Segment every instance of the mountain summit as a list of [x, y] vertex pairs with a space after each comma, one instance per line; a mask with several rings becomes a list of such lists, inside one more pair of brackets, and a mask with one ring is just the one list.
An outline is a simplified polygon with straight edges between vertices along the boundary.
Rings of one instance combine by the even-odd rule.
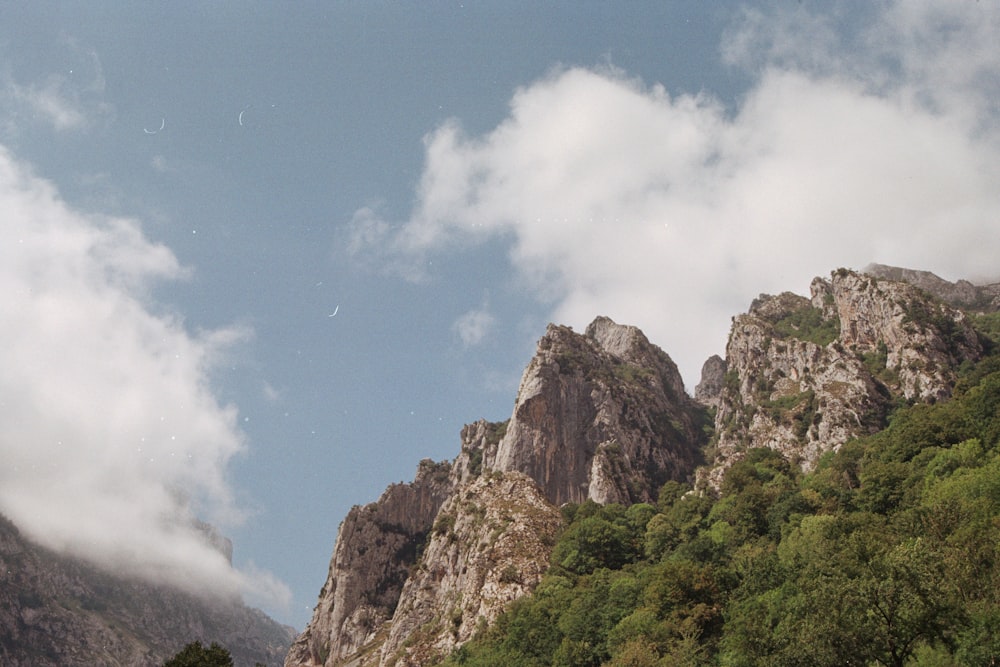
[[565, 326], [549, 325], [523, 375], [510, 420], [498, 423], [479, 421], [463, 428], [459, 454], [452, 462], [422, 461], [413, 483], [392, 485], [375, 503], [353, 508], [341, 526], [329, 571], [311, 622], [292, 646], [285, 667], [432, 665], [492, 624], [513, 600], [531, 594], [547, 569], [565, 518], [558, 507], [585, 504], [655, 508], [662, 489], [692, 488], [707, 498], [718, 493], [727, 471], [752, 451], [773, 450], [805, 472], [850, 440], [885, 428], [889, 415], [902, 405], [946, 401], [955, 389], [960, 370], [980, 360], [995, 343], [974, 327], [970, 309], [997, 310], [997, 287], [949, 283], [931, 274], [875, 265], [865, 273], [841, 269], [811, 282], [809, 298], [791, 293], [759, 296], [733, 323], [725, 356], [708, 359], [693, 398], [686, 394], [674, 362], [637, 329], [599, 316], [580, 334]]
[[391, 486], [375, 504], [353, 508], [341, 526], [328, 577], [311, 622], [292, 648], [285, 665], [388, 664], [423, 664], [468, 639], [477, 627], [494, 619], [509, 602], [529, 592], [540, 578], [562, 521], [556, 506], [568, 502], [633, 503], [654, 501], [664, 482], [691, 480], [706, 440], [707, 411], [687, 395], [674, 362], [638, 330], [599, 316], [582, 335], [565, 326], [550, 325], [524, 373], [511, 419], [501, 423], [477, 422], [462, 429], [460, 455], [451, 463], [422, 462], [413, 483]]

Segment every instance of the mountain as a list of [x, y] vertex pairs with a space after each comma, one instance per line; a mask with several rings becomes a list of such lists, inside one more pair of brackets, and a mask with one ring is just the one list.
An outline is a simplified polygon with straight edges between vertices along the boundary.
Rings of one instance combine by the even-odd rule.
[[890, 410], [901, 401], [932, 402], [950, 397], [960, 366], [978, 360], [985, 352], [982, 341], [965, 312], [930, 295], [914, 285], [840, 269], [828, 279], [813, 279], [810, 299], [790, 293], [759, 296], [746, 314], [735, 317], [727, 346], [724, 381], [712, 399], [718, 406], [715, 418], [716, 441], [712, 469], [702, 471], [702, 479], [716, 488], [725, 469], [749, 447], [768, 447], [777, 450], [807, 471], [813, 468], [821, 456], [853, 438], [883, 429]]
[[997, 312], [1000, 308], [1000, 283], [977, 285], [965, 280], [950, 282], [930, 272], [896, 267], [873, 263], [864, 268], [863, 273], [879, 278], [910, 284], [953, 306], [978, 311]]
[[[160, 666], [191, 641], [217, 642], [227, 648], [238, 666], [281, 665], [295, 630], [278, 624], [259, 611], [245, 606], [239, 599], [202, 599], [169, 587], [120, 576], [73, 557], [58, 554], [28, 541], [11, 521], [0, 518], [0, 664], [11, 667]], [[232, 549], [227, 540], [214, 536], [221, 550]]]
[[563, 520], [556, 506], [568, 502], [634, 503], [653, 501], [664, 482], [691, 480], [707, 438], [708, 412], [686, 394], [674, 362], [634, 327], [621, 326], [602, 316], [580, 334], [567, 327], [551, 325], [539, 342], [536, 354], [524, 372], [511, 418], [503, 423], [476, 422], [462, 429], [460, 454], [452, 463], [421, 462], [414, 483], [391, 486], [376, 503], [353, 508], [341, 525], [328, 576], [313, 617], [290, 651], [285, 665], [322, 665], [427, 664], [469, 638], [476, 629], [489, 624], [511, 601], [531, 591], [542, 575]]
[[[667, 530], [674, 520], [661, 513], [682, 504], [702, 523], [715, 499], [732, 490], [734, 477], [752, 469], [783, 470], [782, 479], [814, 471], [848, 443], [882, 432], [892, 416], [908, 406], [946, 404], [965, 374], [997, 346], [975, 323], [998, 306], [996, 287], [947, 282], [931, 274], [875, 265], [867, 273], [841, 269], [811, 282], [809, 298], [790, 293], [760, 296], [734, 321], [724, 356], [707, 360], [693, 398], [687, 395], [673, 361], [638, 330], [598, 316], [582, 334], [563, 326], [549, 325], [523, 375], [510, 420], [498, 423], [479, 421], [463, 428], [458, 456], [451, 462], [422, 461], [413, 483], [393, 485], [374, 503], [353, 508], [341, 524], [328, 575], [313, 617], [288, 654], [285, 667], [435, 665], [498, 622], [517, 600], [526, 600], [546, 580], [546, 600], [601, 563], [616, 567], [669, 551], [702, 529], [687, 519]], [[701, 549], [718, 549], [747, 515], [738, 513], [716, 524]], [[721, 606], [706, 606], [684, 632], [718, 634]], [[719, 517], [737, 511], [720, 501]], [[695, 586], [697, 571], [678, 576]], [[564, 644], [573, 632], [559, 625]], [[580, 652], [597, 650], [581, 639]], [[754, 531], [769, 525], [759, 516]], [[546, 608], [546, 619], [563, 612]]]

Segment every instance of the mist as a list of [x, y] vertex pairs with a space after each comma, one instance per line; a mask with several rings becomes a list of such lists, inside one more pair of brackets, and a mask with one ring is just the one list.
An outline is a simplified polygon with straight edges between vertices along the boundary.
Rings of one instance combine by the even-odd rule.
[[0, 511], [33, 540], [58, 551], [80, 556], [118, 572], [176, 585], [192, 591], [247, 595], [279, 605], [288, 598], [287, 588], [267, 572], [236, 570], [196, 524], [201, 518], [224, 530], [246, 519], [226, 479], [226, 465], [246, 447], [234, 406], [221, 404], [212, 392], [211, 373], [223, 353], [252, 333], [237, 326], [191, 334], [181, 317], [155, 302], [151, 295], [157, 283], [187, 279], [190, 275], [169, 249], [146, 238], [138, 221], [91, 215], [70, 208], [51, 184], [40, 178], [5, 149], [0, 149], [0, 320], [0, 362], [5, 370], [0, 378]]

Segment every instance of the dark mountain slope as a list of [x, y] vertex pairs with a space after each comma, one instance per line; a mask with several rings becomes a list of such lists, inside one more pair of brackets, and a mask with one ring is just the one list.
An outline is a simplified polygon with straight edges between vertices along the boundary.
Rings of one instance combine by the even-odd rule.
[[247, 607], [238, 600], [203, 600], [164, 586], [118, 577], [74, 558], [58, 555], [25, 539], [11, 522], [0, 516], [0, 663], [6, 667], [159, 666], [188, 643], [200, 638], [206, 643], [217, 642], [230, 650], [237, 665], [251, 667], [256, 663], [280, 666], [295, 631], [278, 624], [259, 611]]

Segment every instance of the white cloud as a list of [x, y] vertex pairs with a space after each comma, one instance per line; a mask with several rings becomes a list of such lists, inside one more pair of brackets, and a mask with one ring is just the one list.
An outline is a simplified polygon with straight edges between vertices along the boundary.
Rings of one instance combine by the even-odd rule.
[[153, 313], [148, 304], [148, 290], [155, 281], [182, 279], [186, 274], [168, 248], [149, 242], [133, 220], [91, 218], [68, 208], [51, 185], [30, 173], [0, 147], [0, 322], [0, 455], [0, 510], [30, 536], [53, 549], [67, 550], [118, 569], [203, 590], [246, 591], [287, 597], [287, 589], [271, 578], [235, 571], [194, 526], [196, 514], [225, 528], [243, 518], [226, 479], [226, 463], [245, 447], [233, 406], [219, 405], [209, 385], [209, 372], [221, 353], [248, 333], [236, 327], [191, 336], [177, 318]]
[[87, 128], [99, 119], [112, 117], [114, 110], [105, 97], [106, 83], [100, 59], [95, 51], [84, 48], [71, 39], [65, 38], [57, 45], [66, 61], [75, 64], [67, 71], [50, 74], [39, 80], [26, 83], [19, 82], [8, 66], [1, 79], [0, 92], [0, 106], [3, 110], [5, 132], [15, 134], [22, 129], [22, 125], [41, 122], [60, 132]]
[[[552, 319], [580, 327], [600, 313], [639, 326], [674, 357], [692, 387], [705, 357], [723, 350], [731, 316], [742, 311], [759, 292], [806, 291], [811, 277], [842, 266], [860, 267], [874, 260], [936, 271], [947, 277], [998, 277], [1000, 249], [1000, 146], [996, 112], [1000, 27], [997, 10], [970, 3], [905, 3], [887, 6], [865, 31], [846, 36], [837, 16], [817, 17], [801, 12], [770, 16], [749, 13], [729, 35], [728, 60], [756, 72], [754, 84], [731, 113], [711, 96], [671, 95], [660, 86], [647, 86], [618, 72], [562, 69], [515, 93], [508, 118], [485, 136], [467, 137], [453, 120], [426, 136], [426, 163], [411, 218], [395, 229], [370, 211], [358, 212], [367, 233], [393, 264], [420, 268], [426, 255], [499, 235], [511, 239], [511, 263], [542, 299], [554, 299]], [[958, 60], [968, 46], [970, 60], [954, 71], [937, 63]], [[948, 15], [946, 30], [936, 27], [943, 13]]]
[[80, 108], [79, 103], [66, 88], [65, 81], [62, 77], [51, 77], [42, 84], [34, 84], [24, 87], [11, 83], [11, 93], [15, 99], [25, 105], [35, 114], [52, 124], [55, 129], [60, 131], [81, 127], [86, 122], [86, 117]]
[[495, 318], [490, 312], [487, 305], [480, 308], [468, 311], [455, 320], [452, 328], [466, 347], [478, 345], [486, 337], [495, 324]]

